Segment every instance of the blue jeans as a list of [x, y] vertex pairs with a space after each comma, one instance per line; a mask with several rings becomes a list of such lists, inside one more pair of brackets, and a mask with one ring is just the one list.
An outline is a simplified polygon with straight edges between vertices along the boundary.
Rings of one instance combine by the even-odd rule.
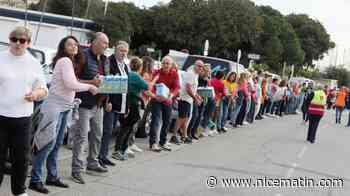
[[168, 128], [170, 124], [171, 118], [172, 107], [156, 101], [152, 101], [151, 118], [150, 131], [149, 140], [150, 148], [154, 143], [155, 145], [156, 141], [157, 131], [160, 125], [160, 122], [162, 122], [160, 134], [160, 139], [159, 143], [160, 145], [164, 145], [165, 144], [167, 140], [167, 136]]
[[220, 114], [218, 120], [218, 124], [217, 122], [218, 129], [220, 129], [224, 127], [225, 126], [228, 113], [228, 105], [229, 107], [228, 99], [222, 99], [220, 106]]
[[242, 102], [240, 103], [236, 103], [236, 104], [231, 113], [231, 115], [230, 119], [232, 124], [235, 125], [236, 125], [236, 120], [239, 113], [241, 109], [243, 103]]
[[59, 114], [59, 118], [57, 122], [56, 129], [57, 136], [55, 140], [50, 143], [36, 154], [33, 158], [33, 163], [31, 174], [31, 181], [32, 183], [36, 183], [41, 182], [41, 179], [43, 175], [43, 166], [46, 159], [47, 175], [47, 179], [51, 180], [55, 180], [58, 179], [58, 157], [59, 149], [62, 144], [64, 139], [64, 135], [67, 125], [67, 118], [69, 113], [69, 109], [68, 111], [62, 112]]
[[336, 123], [340, 124], [341, 122], [342, 113], [344, 109], [345, 108], [340, 107], [336, 107]]
[[265, 113], [267, 114], [271, 113], [272, 107], [274, 105], [274, 101], [273, 103], [272, 98], [269, 98], [267, 102], [266, 109]]
[[119, 115], [117, 113], [113, 112], [108, 112], [104, 111], [103, 122], [103, 135], [101, 141], [101, 145], [99, 155], [99, 159], [102, 160], [106, 160], [108, 155], [110, 141], [112, 137], [113, 130], [115, 127], [115, 125]]
[[215, 110], [215, 102], [214, 98], [208, 98], [207, 102], [204, 109], [203, 119], [201, 123], [201, 125], [205, 130], [208, 126], [209, 121], [211, 117], [211, 116]]
[[248, 115], [250, 111], [252, 103], [252, 100], [250, 96], [247, 100], [246, 111], [244, 118], [244, 121], [250, 121], [248, 120], [249, 116]]

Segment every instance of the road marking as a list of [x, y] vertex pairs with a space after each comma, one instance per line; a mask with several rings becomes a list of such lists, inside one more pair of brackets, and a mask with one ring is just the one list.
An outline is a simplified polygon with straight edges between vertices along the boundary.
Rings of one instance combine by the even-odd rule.
[[297, 167], [297, 163], [293, 163], [292, 167], [288, 170], [286, 177], [289, 178], [291, 177], [294, 172], [296, 167]]
[[329, 123], [325, 124], [323, 127], [322, 125], [322, 129], [326, 129], [331, 127]]
[[298, 155], [298, 159], [301, 159], [305, 153], [307, 149], [307, 148], [306, 144]]

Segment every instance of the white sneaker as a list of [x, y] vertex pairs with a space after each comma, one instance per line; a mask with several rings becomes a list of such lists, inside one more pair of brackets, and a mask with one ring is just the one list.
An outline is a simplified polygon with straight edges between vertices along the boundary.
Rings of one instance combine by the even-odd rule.
[[131, 148], [129, 149], [135, 152], [143, 152], [143, 150], [139, 148], [136, 144], [134, 144], [128, 148]]
[[129, 148], [131, 147], [127, 148], [127, 151], [126, 149], [125, 153], [133, 155], [136, 153]]
[[171, 147], [172, 145], [168, 140], [165, 144], [165, 146]]
[[210, 134], [206, 132], [204, 131], [201, 133], [203, 137], [208, 137], [209, 135]]
[[249, 125], [250, 123], [249, 124], [246, 120], [245, 122], [244, 120], [243, 125]]
[[[215, 131], [211, 131], [213, 130], [209, 131], [208, 135], [212, 137], [215, 135]], [[217, 132], [217, 131], [216, 130], [216, 132]]]
[[26, 193], [21, 193], [23, 194], [15, 195], [16, 196], [28, 196], [28, 194]]

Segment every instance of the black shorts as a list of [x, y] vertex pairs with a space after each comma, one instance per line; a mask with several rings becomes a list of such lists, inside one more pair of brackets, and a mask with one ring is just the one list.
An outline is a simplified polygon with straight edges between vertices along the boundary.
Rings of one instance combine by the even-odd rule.
[[191, 104], [185, 101], [179, 100], [178, 103], [178, 117], [181, 118], [189, 118], [191, 114]]

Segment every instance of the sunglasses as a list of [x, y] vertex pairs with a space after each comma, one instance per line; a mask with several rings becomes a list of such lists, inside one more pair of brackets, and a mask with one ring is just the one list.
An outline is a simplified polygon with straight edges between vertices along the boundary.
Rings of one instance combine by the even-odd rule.
[[26, 39], [22, 38], [11, 37], [10, 40], [11, 42], [16, 43], [17, 43], [19, 40], [20, 44], [24, 44], [28, 41]]

